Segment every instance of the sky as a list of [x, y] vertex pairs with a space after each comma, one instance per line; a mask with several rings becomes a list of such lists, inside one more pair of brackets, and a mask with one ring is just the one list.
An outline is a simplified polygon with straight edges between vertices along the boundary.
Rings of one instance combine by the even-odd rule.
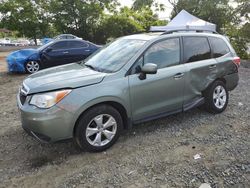
[[[156, 0], [156, 2], [160, 3], [165, 5], [165, 11], [159, 12], [156, 13], [158, 14], [160, 19], [169, 20], [170, 15], [172, 10], [172, 7], [170, 3], [166, 0]], [[133, 4], [133, 0], [118, 0], [121, 4], [123, 6], [129, 6], [129, 7]]]

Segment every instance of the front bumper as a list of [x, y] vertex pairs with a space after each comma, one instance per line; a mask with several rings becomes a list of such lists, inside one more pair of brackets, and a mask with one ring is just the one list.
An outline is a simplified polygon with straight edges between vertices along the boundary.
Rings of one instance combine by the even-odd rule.
[[18, 94], [17, 97], [18, 108], [20, 109], [21, 121], [23, 129], [36, 138], [40, 141], [45, 142], [52, 142], [65, 139], [71, 138], [73, 137], [73, 133], [74, 123], [72, 120], [73, 118], [73, 114], [65, 110], [60, 108], [56, 105], [48, 109], [40, 109], [34, 106], [30, 105], [29, 105], [28, 101], [30, 100], [30, 96], [27, 96], [25, 100], [21, 102], [20, 98], [20, 94]]
[[8, 67], [8, 72], [25, 72], [25, 68], [24, 66], [25, 62], [24, 61], [20, 61], [20, 59], [17, 63], [17, 60], [14, 58], [7, 57], [6, 59]]

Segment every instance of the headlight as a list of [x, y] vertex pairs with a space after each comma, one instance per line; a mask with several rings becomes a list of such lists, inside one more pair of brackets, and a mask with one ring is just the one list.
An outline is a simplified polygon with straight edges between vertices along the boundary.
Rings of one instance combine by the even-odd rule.
[[49, 108], [53, 106], [63, 99], [63, 98], [69, 94], [72, 90], [59, 90], [61, 91], [50, 92], [46, 93], [38, 94], [33, 95], [30, 101], [30, 104], [33, 105], [34, 105], [40, 108]]

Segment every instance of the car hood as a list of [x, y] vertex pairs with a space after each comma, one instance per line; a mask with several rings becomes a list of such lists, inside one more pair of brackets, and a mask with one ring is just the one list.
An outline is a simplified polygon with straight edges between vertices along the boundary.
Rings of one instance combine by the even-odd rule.
[[27, 86], [28, 93], [26, 94], [31, 94], [48, 91], [56, 90], [66, 88], [74, 88], [86, 86], [96, 84], [102, 81], [106, 74], [106, 73], [97, 72], [77, 63], [71, 63], [73, 64], [69, 64], [52, 68], [46, 69], [33, 74], [29, 76], [25, 79], [23, 83], [26, 88]]
[[[39, 53], [37, 49], [24, 49], [16, 51], [15, 51], [9, 54], [6, 58], [7, 64], [8, 62], [8, 67], [9, 71], [17, 71], [24, 72], [25, 70], [23, 65], [28, 61], [31, 60], [37, 60], [39, 56]], [[17, 66], [17, 65], [21, 65], [22, 66]]]
[[38, 50], [36, 49], [23, 49], [21, 50], [15, 51], [11, 53], [7, 56], [7, 59], [12, 59], [14, 58], [16, 62], [24, 60], [30, 57], [31, 55], [38, 54]]

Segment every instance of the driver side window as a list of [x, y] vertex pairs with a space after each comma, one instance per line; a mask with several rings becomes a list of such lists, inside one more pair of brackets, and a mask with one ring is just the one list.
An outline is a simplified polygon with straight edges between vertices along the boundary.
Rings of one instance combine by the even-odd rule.
[[165, 40], [152, 45], [149, 49], [147, 49], [144, 53], [137, 61], [133, 67], [130, 74], [135, 74], [140, 73], [142, 66], [148, 63], [152, 63], [156, 64], [158, 69], [159, 69], [171, 66], [178, 65], [180, 62], [180, 42], [179, 38], [173, 38]]
[[175, 65], [178, 65], [180, 61], [180, 45], [179, 38], [172, 38], [157, 43], [152, 46], [145, 52], [144, 57], [144, 64], [151, 63], [153, 63], [157, 65], [159, 69]]
[[62, 41], [55, 43], [52, 47], [53, 50], [57, 50], [66, 49], [68, 48], [67, 41]]

